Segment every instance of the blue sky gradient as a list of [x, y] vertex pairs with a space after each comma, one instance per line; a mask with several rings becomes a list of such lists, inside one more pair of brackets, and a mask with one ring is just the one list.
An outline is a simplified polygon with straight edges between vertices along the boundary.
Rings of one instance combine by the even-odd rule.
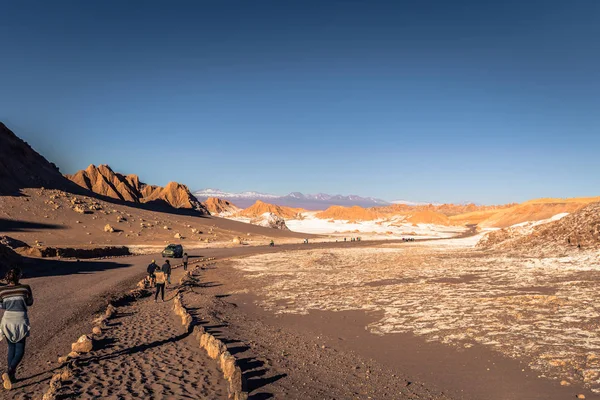
[[215, 187], [230, 191], [254, 190], [282, 194], [294, 191], [368, 195], [382, 198], [453, 202], [504, 203], [539, 197], [564, 197], [600, 195], [600, 2], [596, 1], [303, 1], [125, 1], [0, 1], [0, 119], [68, 174], [92, 164], [107, 163], [120, 172], [137, 173], [145, 182], [162, 185], [173, 179], [193, 188]]

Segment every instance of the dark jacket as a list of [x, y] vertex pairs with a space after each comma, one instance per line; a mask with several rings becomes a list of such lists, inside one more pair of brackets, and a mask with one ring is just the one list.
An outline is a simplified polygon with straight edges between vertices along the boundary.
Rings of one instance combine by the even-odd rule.
[[164, 263], [162, 267], [162, 273], [163, 271], [166, 275], [170, 275], [171, 273], [171, 265], [168, 263]]
[[184, 255], [182, 261], [185, 263], [189, 262], [188, 261], [188, 255]]
[[148, 274], [152, 274], [158, 269], [158, 265], [155, 263], [150, 263], [147, 268], [147, 272]]

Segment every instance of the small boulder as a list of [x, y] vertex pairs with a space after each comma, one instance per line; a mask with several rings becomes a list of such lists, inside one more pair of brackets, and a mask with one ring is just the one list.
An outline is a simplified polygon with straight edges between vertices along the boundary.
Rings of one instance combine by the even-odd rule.
[[64, 381], [68, 381], [72, 379], [73, 375], [71, 370], [67, 367], [64, 367], [60, 374], [61, 376], [61, 380]]
[[93, 341], [90, 337], [86, 335], [82, 335], [78, 340], [78, 341], [72, 344], [72, 350], [73, 352], [82, 353], [87, 353], [93, 350]]
[[68, 353], [67, 358], [70, 359], [79, 357], [80, 354], [79, 353], [75, 351], [70, 351], [72, 352]]
[[242, 241], [240, 237], [234, 237], [232, 241], [235, 244], [242, 244]]
[[73, 207], [73, 211], [74, 211], [81, 214], [85, 214], [86, 210], [81, 206], [80, 205], [76, 205]]
[[104, 232], [112, 233], [116, 231], [115, 230], [110, 224], [106, 224], [104, 228]]
[[180, 233], [176, 233], [174, 236], [174, 238], [178, 239], [182, 239], [184, 238]]

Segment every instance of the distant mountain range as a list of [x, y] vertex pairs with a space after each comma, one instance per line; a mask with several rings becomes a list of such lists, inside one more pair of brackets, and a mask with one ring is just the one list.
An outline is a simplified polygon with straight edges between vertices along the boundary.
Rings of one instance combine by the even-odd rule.
[[322, 210], [333, 205], [370, 207], [390, 205], [391, 203], [384, 200], [371, 197], [363, 197], [355, 195], [331, 195], [322, 193], [314, 194], [305, 194], [298, 192], [293, 192], [285, 196], [281, 196], [250, 191], [249, 192], [233, 193], [210, 188], [194, 192], [194, 195], [198, 200], [203, 202], [210, 197], [215, 197], [229, 201], [242, 208], [247, 208], [259, 200], [277, 205], [298, 208], [303, 208], [307, 210]]

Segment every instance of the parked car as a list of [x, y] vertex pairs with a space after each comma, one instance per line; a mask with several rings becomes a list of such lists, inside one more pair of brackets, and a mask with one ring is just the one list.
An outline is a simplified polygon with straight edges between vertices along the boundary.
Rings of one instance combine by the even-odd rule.
[[182, 245], [176, 244], [169, 244], [162, 252], [162, 257], [166, 257], [179, 258], [183, 257], [183, 249]]

